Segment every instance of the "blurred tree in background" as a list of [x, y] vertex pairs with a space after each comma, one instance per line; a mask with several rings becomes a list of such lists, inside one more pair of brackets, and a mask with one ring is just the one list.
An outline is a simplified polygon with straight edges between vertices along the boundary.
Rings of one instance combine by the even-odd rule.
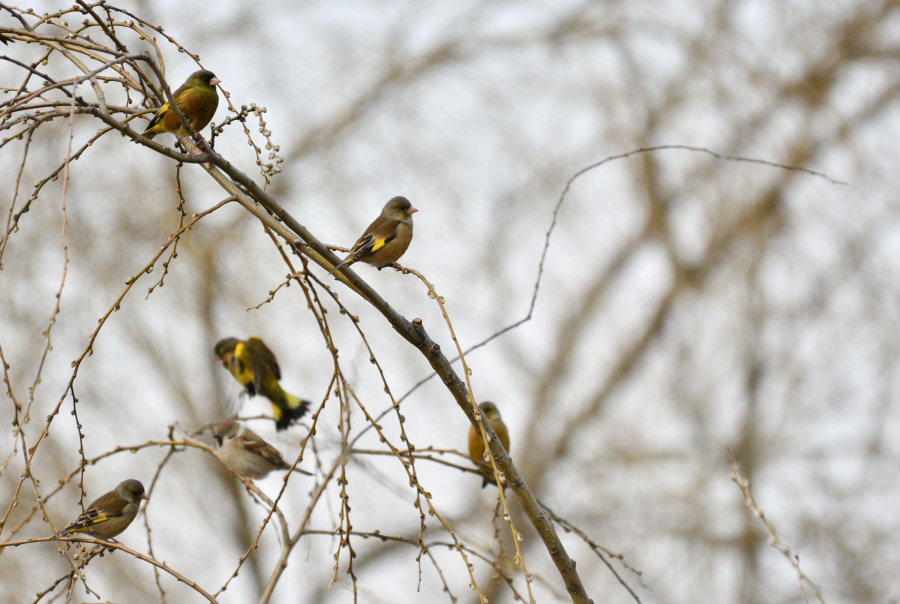
[[[85, 75], [72, 56], [96, 70], [113, 57], [147, 52], [175, 87], [201, 64], [222, 79], [214, 150], [258, 183], [320, 240], [349, 247], [392, 195], [406, 195], [417, 208], [415, 240], [401, 261], [434, 283], [463, 350], [491, 339], [466, 355], [474, 399], [495, 401], [510, 429], [512, 459], [538, 499], [587, 537], [557, 529], [594, 602], [794, 602], [801, 601], [866, 602], [897, 600], [898, 468], [897, 341], [900, 334], [898, 156], [889, 146], [900, 134], [900, 2], [876, 0], [827, 3], [697, 1], [679, 3], [627, 2], [277, 3], [173, 3], [43, 5], [28, 13], [0, 3], [0, 31], [13, 41], [0, 49], [0, 358], [5, 369], [0, 419], [11, 438], [0, 439], [0, 544], [50, 536], [37, 496], [57, 532], [80, 513], [81, 459], [103, 458], [83, 468], [85, 503], [129, 477], [152, 487], [151, 500], [119, 541], [188, 578], [221, 602], [358, 601], [525, 600], [568, 600], [562, 580], [510, 489], [505, 496], [531, 581], [526, 583], [494, 488], [486, 488], [463, 455], [469, 422], [438, 378], [420, 352], [403, 341], [376, 309], [313, 263], [308, 266], [235, 200], [191, 221], [233, 195], [204, 171], [125, 138], [82, 106], [106, 102], [114, 119], [142, 132], [161, 88], [148, 63], [131, 57], [78, 84], [52, 85]], [[293, 528], [306, 527], [282, 567], [282, 521], [261, 504], [206, 450], [208, 431], [179, 447], [141, 444], [179, 440], [240, 408], [242, 418], [269, 413], [264, 398], [241, 399], [239, 386], [215, 363], [212, 348], [219, 337], [260, 335], [278, 355], [285, 389], [312, 401], [316, 414], [279, 435], [265, 418], [248, 424], [314, 477], [274, 473], [257, 483]], [[70, 600], [204, 602], [202, 594], [160, 567], [120, 551], [90, 560]], [[63, 600], [78, 544], [60, 555], [55, 541], [0, 548], [0, 583], [10, 602]], [[416, 276], [362, 266], [355, 271], [402, 315], [421, 322], [450, 359], [456, 352], [440, 307]], [[812, 582], [801, 583], [733, 481], [729, 448], [762, 509]], [[689, 145], [722, 154], [808, 168], [829, 177], [676, 148], [632, 154], [583, 173], [560, 198], [574, 173], [607, 157], [658, 145]], [[415, 482], [400, 459], [415, 447]], [[539, 285], [535, 290], [546, 236], [555, 217]], [[496, 338], [490, 337], [526, 316], [531, 319]]]

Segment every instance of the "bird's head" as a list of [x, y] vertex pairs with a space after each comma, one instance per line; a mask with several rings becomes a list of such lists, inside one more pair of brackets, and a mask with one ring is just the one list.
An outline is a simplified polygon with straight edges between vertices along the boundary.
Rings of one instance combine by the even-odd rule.
[[213, 436], [219, 446], [222, 446], [224, 439], [232, 437], [238, 433], [239, 427], [235, 420], [227, 419], [219, 422], [215, 427], [213, 432]]
[[195, 72], [188, 78], [187, 83], [190, 86], [214, 86], [222, 81], [216, 77], [214, 73], [208, 70], [200, 70]]
[[400, 196], [396, 196], [387, 202], [382, 211], [382, 216], [390, 220], [405, 221], [409, 220], [410, 216], [419, 210], [412, 206], [410, 202], [407, 198]]
[[223, 338], [216, 343], [214, 349], [216, 360], [223, 360], [226, 354], [232, 352], [237, 345], [239, 340], [230, 336], [229, 338]]
[[129, 479], [122, 482], [116, 487], [116, 491], [122, 498], [131, 503], [138, 503], [142, 500], [147, 500], [150, 498], [146, 494], [143, 484], [137, 480], [133, 479]]
[[501, 415], [496, 405], [491, 402], [482, 402], [479, 406], [486, 418], [490, 421], [498, 420], [501, 419]]

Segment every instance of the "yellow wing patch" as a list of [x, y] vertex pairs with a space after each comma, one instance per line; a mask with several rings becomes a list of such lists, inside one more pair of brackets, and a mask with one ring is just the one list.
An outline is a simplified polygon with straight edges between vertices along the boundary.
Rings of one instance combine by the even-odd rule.
[[159, 110], [151, 121], [148, 125], [146, 131], [153, 129], [162, 119], [169, 110], [170, 109], [170, 105], [167, 101]]
[[389, 240], [389, 238], [379, 238], [374, 240], [370, 249], [373, 253], [383, 247]]

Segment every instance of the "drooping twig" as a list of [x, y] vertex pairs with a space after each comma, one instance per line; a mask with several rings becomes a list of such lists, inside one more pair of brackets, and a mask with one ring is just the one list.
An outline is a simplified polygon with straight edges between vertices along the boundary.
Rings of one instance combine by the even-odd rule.
[[788, 545], [779, 538], [774, 527], [766, 517], [765, 513], [760, 509], [752, 495], [750, 481], [741, 475], [739, 466], [731, 450], [729, 448], [728, 455], [732, 470], [731, 479], [743, 493], [745, 505], [759, 520], [769, 537], [769, 544], [784, 555], [794, 569], [798, 577], [804, 602], [808, 604], [809, 600], [806, 591], [807, 585], [821, 603], [826, 604], [820, 589], [802, 570], [799, 563], [799, 556], [792, 553]]

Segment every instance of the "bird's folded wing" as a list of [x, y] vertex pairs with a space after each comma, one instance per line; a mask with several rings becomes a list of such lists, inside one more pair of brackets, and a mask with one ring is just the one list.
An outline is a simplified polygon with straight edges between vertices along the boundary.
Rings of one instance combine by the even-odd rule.
[[[263, 341], [259, 338], [255, 336], [250, 336], [247, 341], [247, 348], [252, 352], [252, 357], [262, 365], [271, 370], [277, 380], [281, 380], [281, 372], [275, 356]], [[256, 379], [261, 379], [262, 373], [262, 367], [253, 366], [254, 373], [260, 377]]]
[[289, 467], [286, 463], [278, 450], [264, 440], [258, 438], [249, 437], [245, 433], [242, 437], [246, 449], [264, 459], [276, 467]]
[[145, 130], [150, 130], [154, 126], [160, 122], [160, 121], [165, 115], [169, 110], [170, 104], [166, 101], [151, 120], [147, 126]]

